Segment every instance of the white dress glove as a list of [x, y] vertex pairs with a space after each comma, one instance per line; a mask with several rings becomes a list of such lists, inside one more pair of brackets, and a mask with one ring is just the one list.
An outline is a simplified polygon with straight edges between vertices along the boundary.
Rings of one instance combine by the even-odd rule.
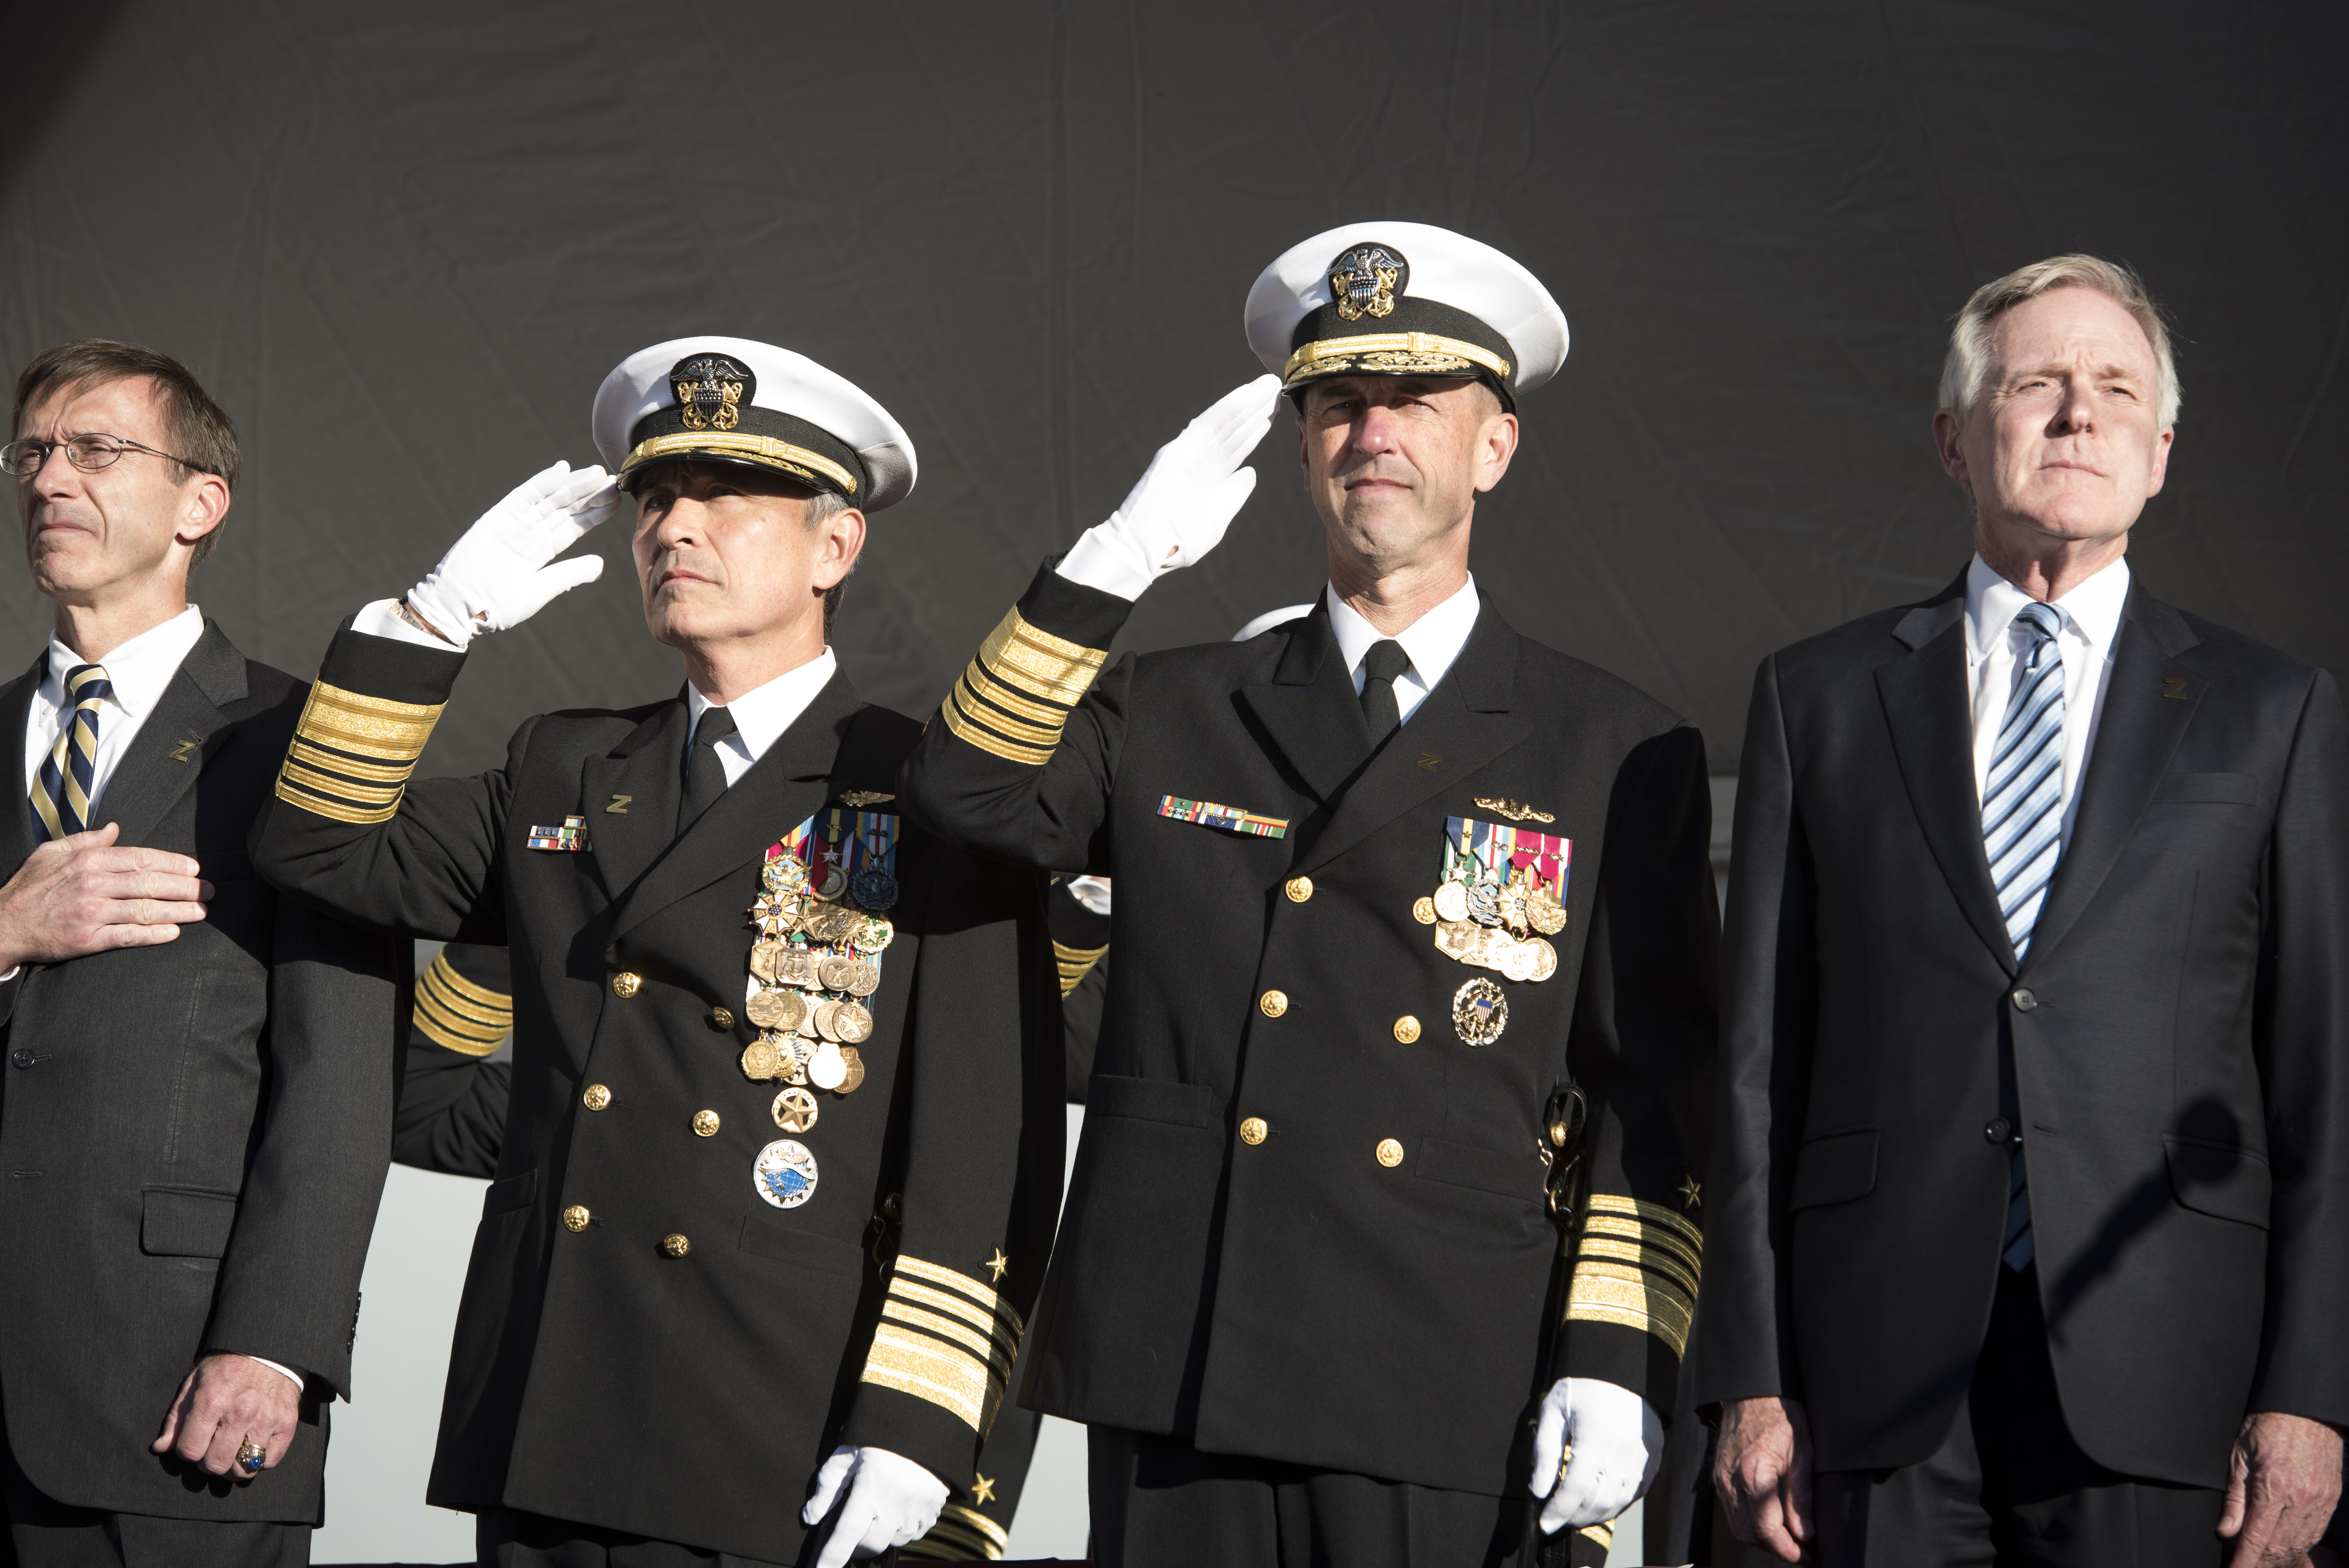
[[525, 481], [479, 519], [449, 551], [436, 569], [407, 596], [411, 608], [459, 648], [481, 633], [504, 630], [525, 620], [563, 592], [599, 578], [605, 562], [595, 555], [554, 560], [616, 510], [621, 497], [616, 483], [599, 465], [573, 473], [566, 461], [558, 461]]
[[872, 1557], [920, 1538], [934, 1525], [950, 1493], [947, 1485], [923, 1466], [883, 1449], [843, 1446], [837, 1448], [816, 1472], [816, 1491], [802, 1509], [802, 1522], [812, 1527], [823, 1519], [844, 1487], [848, 1495], [839, 1518], [816, 1561], [815, 1568], [843, 1568], [853, 1556]]
[[1267, 434], [1280, 395], [1280, 379], [1268, 374], [1246, 384], [1215, 403], [1160, 450], [1116, 512], [1081, 536], [1060, 563], [1058, 575], [1133, 602], [1162, 574], [1195, 564], [1215, 547], [1257, 483], [1255, 469], [1239, 465]]
[[[1539, 1412], [1529, 1490], [1537, 1498], [1549, 1498], [1540, 1515], [1540, 1526], [1545, 1534], [1613, 1520], [1643, 1495], [1656, 1476], [1663, 1453], [1663, 1429], [1656, 1411], [1642, 1397], [1620, 1386], [1599, 1378], [1560, 1378], [1545, 1398]], [[1561, 1478], [1560, 1458], [1571, 1449]]]

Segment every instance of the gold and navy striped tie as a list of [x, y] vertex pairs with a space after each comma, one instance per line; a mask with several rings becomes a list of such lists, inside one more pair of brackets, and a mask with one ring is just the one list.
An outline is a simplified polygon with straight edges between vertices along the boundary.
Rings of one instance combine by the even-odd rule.
[[112, 686], [103, 665], [88, 664], [72, 667], [64, 682], [65, 706], [69, 717], [48, 757], [42, 762], [30, 798], [51, 840], [88, 830], [92, 809], [101, 702], [112, 696]]

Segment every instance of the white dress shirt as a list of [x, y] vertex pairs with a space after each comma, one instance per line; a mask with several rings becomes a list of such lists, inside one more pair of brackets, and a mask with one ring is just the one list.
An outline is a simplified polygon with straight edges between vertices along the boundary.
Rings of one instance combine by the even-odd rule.
[[[1407, 722], [1458, 657], [1482, 609], [1472, 574], [1454, 595], [1430, 610], [1393, 638], [1411, 659], [1410, 666], [1398, 677], [1393, 687], [1402, 721]], [[1332, 632], [1347, 665], [1358, 696], [1365, 685], [1364, 659], [1371, 646], [1388, 637], [1337, 595], [1333, 583], [1325, 589]]]
[[94, 661], [105, 668], [113, 694], [101, 701], [98, 716], [98, 740], [91, 793], [94, 812], [102, 806], [103, 793], [116, 767], [204, 629], [200, 608], [191, 604], [177, 615], [128, 640], [98, 661], [86, 660], [53, 635], [48, 644], [47, 670], [30, 704], [25, 743], [25, 782], [27, 798], [36, 786], [40, 766], [51, 754], [69, 715], [64, 700], [64, 681], [71, 670]]
[[[2088, 763], [2108, 684], [2130, 577], [2125, 558], [2107, 565], [2054, 603], [2064, 620], [2055, 640], [2064, 668], [2064, 722], [2061, 776], [2062, 838], [2067, 844], [2078, 808], [2079, 784]], [[2027, 652], [2029, 634], [2015, 620], [2031, 598], [1975, 555], [1967, 576], [1968, 676], [1972, 721], [1974, 774], [1979, 803], [2002, 726]]]
[[[96, 826], [104, 826], [103, 794], [114, 770], [204, 630], [200, 606], [191, 604], [177, 615], [129, 639], [97, 661], [86, 660], [53, 635], [48, 645], [47, 670], [30, 704], [25, 742], [26, 796], [37, 787], [38, 774], [71, 715], [64, 701], [65, 679], [72, 670], [93, 661], [103, 667], [113, 690], [98, 710], [98, 744], [90, 793]], [[305, 1387], [305, 1377], [289, 1367], [258, 1357], [248, 1357]], [[13, 979], [17, 972], [12, 968], [0, 980]]]
[[[828, 645], [819, 657], [743, 694], [725, 705], [734, 718], [737, 732], [718, 743], [714, 748], [730, 789], [799, 717], [833, 677], [837, 668], [835, 655]], [[687, 748], [703, 714], [714, 705], [688, 682], [687, 689], [689, 717]]]

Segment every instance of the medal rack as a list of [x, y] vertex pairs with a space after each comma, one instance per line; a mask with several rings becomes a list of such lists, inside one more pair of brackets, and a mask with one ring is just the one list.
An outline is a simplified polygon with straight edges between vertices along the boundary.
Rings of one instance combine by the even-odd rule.
[[[1459, 962], [1495, 972], [1513, 983], [1540, 983], [1556, 975], [1558, 956], [1548, 937], [1563, 930], [1568, 919], [1565, 899], [1572, 841], [1521, 828], [1464, 818], [1448, 818], [1440, 883], [1433, 894], [1417, 900], [1413, 912], [1417, 922], [1433, 926], [1434, 946]], [[1508, 1020], [1506, 995], [1493, 982], [1478, 978], [1461, 985], [1453, 1004], [1455, 1031], [1464, 1043], [1478, 1047], [1497, 1041]]]
[[888, 912], [897, 901], [895, 817], [833, 810], [812, 816], [770, 849], [761, 872], [761, 892], [748, 913], [757, 934], [748, 960], [756, 985], [746, 998], [745, 1014], [761, 1035], [742, 1051], [740, 1068], [750, 1080], [783, 1082], [771, 1109], [776, 1124], [790, 1132], [806, 1131], [821, 1114], [813, 1089], [845, 1096], [861, 1087], [866, 1073], [857, 1047], [870, 1037], [874, 1022], [865, 1003], [880, 984], [882, 955], [895, 934]]

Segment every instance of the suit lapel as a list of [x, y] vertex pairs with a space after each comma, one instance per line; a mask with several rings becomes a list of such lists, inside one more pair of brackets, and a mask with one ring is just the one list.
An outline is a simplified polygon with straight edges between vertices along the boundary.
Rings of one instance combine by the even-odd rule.
[[617, 900], [672, 843], [681, 791], [684, 745], [688, 726], [688, 706], [682, 695], [658, 707], [605, 756], [591, 756], [582, 763], [580, 811], [587, 820], [592, 860], [608, 899]]
[[1917, 820], [1965, 916], [1995, 958], [2012, 974], [2016, 962], [1999, 907], [1982, 842], [1981, 806], [1973, 778], [1972, 737], [1967, 694], [1963, 578], [1958, 583], [1901, 619], [1892, 634], [1910, 648], [1910, 654], [1878, 668], [1875, 676], [1897, 757]]
[[[2055, 945], [2089, 903], [2128, 841], [2203, 697], [2207, 682], [2184, 676], [2175, 658], [2199, 642], [2183, 618], [2132, 584], [2114, 654], [2114, 662], [2085, 776], [2079, 782], [2079, 809], [2028, 947], [2034, 961]], [[2165, 685], [2181, 686], [2185, 701], [2164, 697]]]
[[119, 760], [95, 807], [97, 823], [118, 822], [122, 845], [146, 844], [164, 818], [234, 737], [225, 707], [243, 701], [248, 694], [243, 657], [215, 624], [207, 618], [202, 634], [188, 654]]
[[1242, 688], [1239, 696], [1308, 788], [1324, 805], [1331, 802], [1363, 761], [1371, 742], [1350, 677], [1330, 630], [1326, 598], [1290, 637], [1271, 682]]
[[[615, 940], [661, 910], [761, 859], [766, 848], [820, 808], [832, 793], [830, 774], [852, 718], [864, 704], [844, 674], [836, 673], [801, 716], [736, 783], [728, 789], [619, 901], [610, 927]], [[670, 760], [671, 774], [681, 774], [682, 735]], [[745, 907], [753, 889], [744, 882]], [[674, 790], [669, 820], [674, 824]]]
[[1334, 815], [1309, 844], [1300, 845], [1296, 869], [1305, 872], [1328, 863], [1422, 801], [1459, 783], [1493, 758], [1521, 742], [1533, 732], [1530, 725], [1509, 713], [1518, 637], [1488, 602], [1450, 671], [1402, 727], [1394, 732], [1338, 799]]
[[[46, 836], [31, 809], [24, 774], [12, 773], [14, 805], [0, 806], [0, 882], [11, 876]], [[31, 668], [0, 696], [0, 746], [11, 740], [21, 743], [26, 736], [30, 704], [47, 669], [46, 648]]]

